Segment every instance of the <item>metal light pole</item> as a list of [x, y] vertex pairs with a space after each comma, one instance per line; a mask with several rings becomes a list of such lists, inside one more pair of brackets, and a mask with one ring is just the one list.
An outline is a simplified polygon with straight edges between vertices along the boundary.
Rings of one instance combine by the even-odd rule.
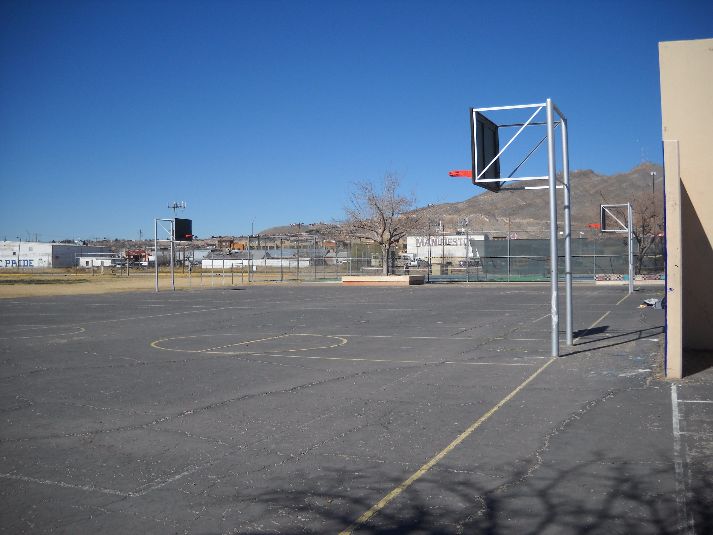
[[18, 242], [18, 246], [17, 265], [17, 271], [20, 272], [20, 265], [21, 245], [21, 237], [19, 236], [17, 236]]

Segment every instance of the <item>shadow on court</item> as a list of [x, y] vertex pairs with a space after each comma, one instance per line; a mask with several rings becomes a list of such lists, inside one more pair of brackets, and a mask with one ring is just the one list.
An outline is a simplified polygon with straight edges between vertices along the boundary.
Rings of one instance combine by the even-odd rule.
[[[438, 492], [454, 507], [434, 507], [431, 495], [411, 492], [398, 507], [387, 508], [362, 525], [354, 526], [355, 533], [376, 534], [430, 533], [434, 534], [475, 533], [489, 535], [559, 533], [612, 533], [673, 535], [681, 533], [692, 518], [696, 533], [711, 533], [713, 529], [713, 514], [709, 501], [713, 494], [713, 481], [697, 478], [692, 482], [687, 502], [689, 520], [680, 517], [675, 506], [668, 498], [672, 489], [656, 485], [670, 478], [670, 458], [661, 458], [645, 467], [635, 463], [613, 465], [605, 452], [597, 452], [593, 459], [563, 466], [551, 463], [541, 467], [537, 474], [530, 472], [532, 466], [516, 471], [507, 466], [498, 467], [504, 473], [510, 474], [496, 486], [460, 481], [457, 474], [443, 474], [450, 482]], [[328, 489], [322, 494], [315, 494], [312, 482], [308, 488], [295, 488], [267, 491], [250, 497], [312, 519], [312, 525], [334, 526], [349, 525], [355, 518], [346, 511], [369, 509], [373, 504], [367, 500], [355, 500], [351, 494]], [[325, 473], [326, 480], [343, 480], [347, 474]], [[391, 486], [396, 487], [401, 481], [391, 480]]]

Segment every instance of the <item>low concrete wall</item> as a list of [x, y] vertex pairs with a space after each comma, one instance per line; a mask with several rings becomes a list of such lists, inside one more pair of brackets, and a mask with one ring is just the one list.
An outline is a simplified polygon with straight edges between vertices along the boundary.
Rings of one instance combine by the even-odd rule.
[[342, 284], [346, 285], [363, 286], [398, 286], [421, 285], [425, 283], [425, 275], [405, 275], [401, 276], [395, 275], [389, 276], [342, 276]]

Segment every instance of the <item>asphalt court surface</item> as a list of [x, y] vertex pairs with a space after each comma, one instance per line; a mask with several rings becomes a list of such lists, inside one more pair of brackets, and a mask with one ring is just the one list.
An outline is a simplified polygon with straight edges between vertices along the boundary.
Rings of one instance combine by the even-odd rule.
[[638, 532], [675, 533], [699, 512], [685, 495], [692, 474], [676, 470], [670, 386], [656, 378], [657, 355], [663, 334], [663, 313], [636, 306], [659, 290], [643, 290], [627, 299], [624, 287], [575, 286], [575, 347], [562, 346], [563, 358], [550, 359], [549, 285], [434, 285], [404, 288], [352, 288], [325, 284], [6, 300], [0, 301], [1, 405], [3, 420], [0, 442], [1, 529], [7, 532], [140, 533], [499, 533]]

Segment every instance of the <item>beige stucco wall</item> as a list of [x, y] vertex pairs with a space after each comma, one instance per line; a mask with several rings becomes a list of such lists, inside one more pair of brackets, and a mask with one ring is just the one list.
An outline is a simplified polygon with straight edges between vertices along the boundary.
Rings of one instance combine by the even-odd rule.
[[713, 39], [686, 41], [664, 42], [659, 44], [660, 77], [666, 189], [667, 291], [667, 375], [673, 378], [680, 377], [686, 370], [686, 351], [713, 351]]

